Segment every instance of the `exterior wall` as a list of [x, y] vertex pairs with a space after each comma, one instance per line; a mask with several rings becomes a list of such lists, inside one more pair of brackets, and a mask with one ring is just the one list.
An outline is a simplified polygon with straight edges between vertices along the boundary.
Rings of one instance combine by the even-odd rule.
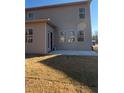
[[26, 23], [26, 29], [33, 29], [33, 42], [31, 43], [26, 43], [25, 46], [25, 51], [26, 53], [41, 54], [48, 53], [46, 52], [45, 39], [45, 23]]
[[[82, 4], [67, 6], [66, 7], [64, 6], [51, 8], [47, 8], [35, 10], [30, 10], [25, 12], [28, 13], [30, 12], [34, 14], [34, 19], [45, 18], [50, 18], [53, 23], [58, 27], [58, 31], [55, 32], [55, 47], [56, 49], [73, 50], [90, 50], [91, 48], [91, 43], [92, 45], [91, 38], [91, 32], [90, 15], [90, 7], [89, 3], [80, 3]], [[59, 42], [60, 36], [59, 38], [59, 34], [60, 32], [64, 32], [68, 33], [66, 34], [66, 38], [67, 40], [70, 35], [69, 34], [70, 31], [74, 31], [75, 33], [76, 41], [72, 43], [68, 43], [67, 41], [63, 43]], [[78, 42], [77, 39], [78, 31], [80, 30], [84, 30], [85, 38], [85, 40], [81, 42]], [[83, 8], [82, 7], [86, 8], [86, 18], [82, 20], [82, 19], [79, 18], [79, 8]]]

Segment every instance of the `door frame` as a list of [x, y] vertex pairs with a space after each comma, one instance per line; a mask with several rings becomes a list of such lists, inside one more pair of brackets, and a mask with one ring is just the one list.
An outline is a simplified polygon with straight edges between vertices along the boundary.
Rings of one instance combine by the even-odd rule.
[[53, 32], [50, 32], [50, 49], [52, 52], [53, 48]]

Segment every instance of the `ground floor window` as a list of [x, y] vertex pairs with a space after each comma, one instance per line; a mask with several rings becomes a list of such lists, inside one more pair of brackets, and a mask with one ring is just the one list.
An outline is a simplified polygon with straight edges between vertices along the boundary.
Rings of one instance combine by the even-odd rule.
[[84, 41], [84, 30], [83, 32], [82, 30], [78, 32], [78, 40], [79, 42]]
[[33, 41], [33, 30], [31, 29], [26, 29], [25, 34], [25, 42], [28, 43], [32, 43]]
[[75, 42], [75, 38], [73, 37], [72, 37], [68, 39], [68, 42], [71, 43]]
[[85, 38], [84, 33], [84, 32], [85, 31], [82, 30], [78, 31], [78, 33], [75, 33], [75, 31], [64, 32], [60, 32], [59, 36], [61, 44], [62, 43], [66, 42], [71, 43], [76, 42], [76, 40], [79, 42], [83, 42]]
[[66, 32], [60, 32], [59, 34], [60, 42], [63, 43], [65, 42], [72, 43], [76, 41], [76, 38], [75, 31], [70, 31]]
[[75, 42], [75, 32], [74, 31], [70, 31], [68, 37], [68, 43], [72, 43]]
[[66, 38], [64, 37], [60, 37], [60, 42], [65, 42], [66, 40]]
[[63, 43], [66, 41], [66, 32], [60, 32], [59, 36], [60, 38], [60, 42]]

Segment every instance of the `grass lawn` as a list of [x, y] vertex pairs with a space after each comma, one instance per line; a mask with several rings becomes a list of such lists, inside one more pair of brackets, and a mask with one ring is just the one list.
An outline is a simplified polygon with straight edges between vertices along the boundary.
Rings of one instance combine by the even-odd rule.
[[26, 56], [26, 61], [25, 66], [26, 64], [26, 71], [25, 69], [26, 75], [26, 83], [25, 87], [26, 89], [26, 93], [98, 93], [97, 91], [98, 83], [97, 85], [98, 77], [98, 62], [97, 57], [90, 57], [74, 56], [50, 55], [41, 55], [33, 56], [29, 55], [31, 56]]

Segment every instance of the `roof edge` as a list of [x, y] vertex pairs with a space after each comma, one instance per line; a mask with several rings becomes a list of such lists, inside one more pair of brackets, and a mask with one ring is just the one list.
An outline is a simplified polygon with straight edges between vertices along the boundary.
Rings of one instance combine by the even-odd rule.
[[25, 23], [36, 22], [47, 22], [51, 19], [47, 18], [49, 19], [36, 19], [26, 20]]
[[36, 19], [26, 20], [25, 23], [46, 23], [52, 27], [54, 28], [58, 28], [57, 27], [54, 23], [51, 22], [50, 18], [46, 18], [48, 19]]
[[27, 8], [25, 9], [28, 10], [38, 9], [47, 8], [51, 8], [63, 6], [66, 6], [79, 4], [88, 2], [92, 2], [92, 0], [86, 0], [82, 1], [74, 2], [64, 3], [58, 4], [48, 5], [35, 7]]

